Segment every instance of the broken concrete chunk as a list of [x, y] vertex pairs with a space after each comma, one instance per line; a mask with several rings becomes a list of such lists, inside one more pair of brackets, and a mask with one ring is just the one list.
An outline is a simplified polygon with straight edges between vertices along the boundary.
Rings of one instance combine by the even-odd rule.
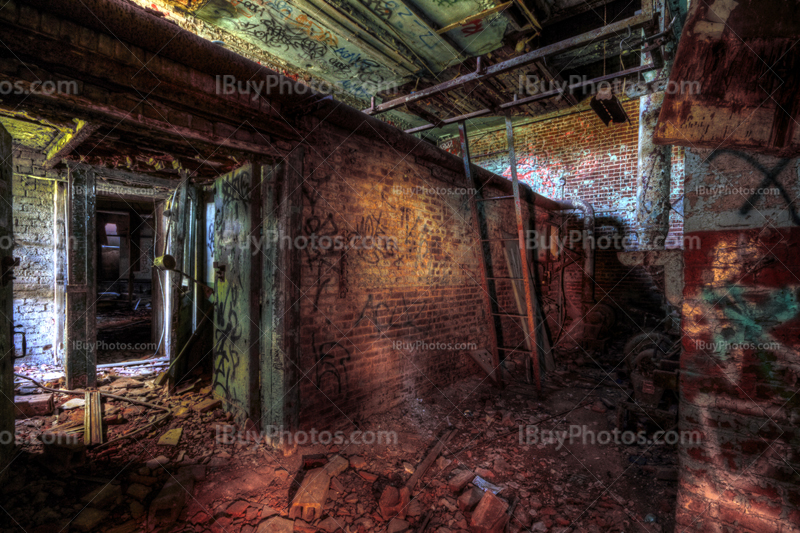
[[216, 399], [210, 398], [200, 402], [191, 408], [197, 412], [204, 413], [210, 411], [219, 407], [221, 407], [221, 399]]
[[473, 513], [470, 523], [470, 530], [474, 533], [502, 533], [509, 518], [506, 512], [508, 508], [508, 504], [490, 492], [486, 492]]
[[336, 455], [330, 459], [330, 461], [324, 467], [327, 474], [331, 477], [335, 477], [342, 473], [348, 468], [349, 464], [348, 460], [344, 458], [339, 455]]
[[443, 456], [441, 456], [436, 460], [436, 464], [438, 468], [442, 470], [444, 469], [452, 463], [452, 460], [448, 459]]
[[69, 410], [77, 408], [84, 407], [85, 405], [85, 398], [73, 398], [60, 406], [60, 409], [65, 410]]
[[152, 490], [143, 484], [135, 483], [128, 487], [126, 494], [140, 501], [144, 500]]
[[403, 487], [399, 490], [392, 486], [387, 486], [379, 499], [379, 506], [381, 514], [385, 520], [389, 520], [394, 517], [405, 518], [410, 497], [410, 489]]
[[167, 431], [161, 436], [158, 442], [158, 446], [176, 446], [179, 442], [183, 432], [183, 428], [175, 428]]
[[169, 463], [169, 459], [162, 455], [148, 461], [147, 461], [146, 465], [149, 470], [158, 472], [161, 471], [161, 467]]
[[234, 518], [244, 516], [247, 510], [250, 506], [249, 502], [240, 500], [235, 502], [234, 502], [226, 508], [225, 513], [227, 515]]
[[388, 526], [388, 533], [405, 533], [410, 531], [411, 527], [409, 523], [403, 520], [396, 518], [391, 520]]
[[359, 470], [367, 466], [367, 461], [363, 457], [359, 456], [354, 456], [349, 459], [350, 466], [356, 470]]
[[137, 501], [132, 501], [129, 507], [132, 518], [136, 520], [142, 517], [145, 513], [145, 509], [141, 503]]
[[101, 509], [109, 507], [113, 505], [122, 493], [120, 485], [106, 484], [85, 495], [81, 500], [85, 504], [89, 506]]
[[293, 519], [297, 518], [301, 518], [309, 522], [313, 521], [321, 517], [324, 506], [327, 500], [330, 483], [330, 477], [326, 472], [324, 468], [319, 468], [307, 472], [299, 489], [292, 502], [289, 513], [289, 517]]
[[109, 514], [107, 511], [102, 511], [92, 507], [87, 507], [72, 521], [72, 525], [79, 531], [87, 532], [96, 528]]
[[293, 533], [294, 529], [294, 524], [292, 521], [278, 517], [273, 517], [261, 523], [255, 533]]
[[379, 477], [375, 474], [370, 472], [363, 471], [359, 471], [358, 473], [360, 477], [361, 477], [365, 480], [370, 483], [374, 483], [378, 478]]
[[448, 486], [451, 492], [456, 493], [460, 492], [474, 477], [474, 473], [469, 470], [457, 470], [452, 477], [448, 481]]
[[331, 484], [330, 488], [339, 494], [344, 494], [345, 490], [345, 489], [342, 483], [336, 478], [332, 478], [331, 480]]
[[347, 524], [343, 521], [340, 522], [332, 517], [328, 517], [320, 523], [317, 527], [321, 530], [327, 533], [333, 533], [340, 529], [344, 530]]
[[176, 521], [184, 506], [187, 496], [192, 494], [194, 486], [194, 478], [186, 473], [180, 473], [175, 477], [170, 478], [156, 497], [151, 503], [148, 518], [148, 526], [152, 531], [159, 527], [168, 527]]

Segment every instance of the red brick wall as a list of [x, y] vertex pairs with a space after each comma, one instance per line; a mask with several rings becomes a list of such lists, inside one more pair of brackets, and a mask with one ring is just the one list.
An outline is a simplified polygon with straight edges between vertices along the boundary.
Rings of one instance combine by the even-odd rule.
[[[681, 468], [677, 520], [681, 532], [772, 532], [787, 533], [800, 531], [800, 399], [800, 351], [800, 218], [795, 207], [786, 204], [779, 187], [793, 200], [800, 192], [797, 177], [800, 163], [742, 153], [687, 150], [686, 233], [700, 245], [684, 252], [685, 280], [682, 326], [684, 333], [680, 383], [681, 387], [680, 430], [697, 432], [702, 438], [699, 444], [680, 445]], [[765, 179], [778, 165], [785, 165], [771, 184]], [[751, 196], [750, 190], [762, 188], [766, 182], [768, 191]], [[701, 189], [715, 186], [720, 193], [711, 195]]]
[[[304, 185], [303, 234], [381, 237], [394, 240], [396, 247], [347, 251], [344, 264], [342, 251], [302, 251], [301, 337], [302, 341], [301, 426], [343, 424], [430, 394], [438, 398], [438, 389], [466, 376], [482, 372], [466, 353], [468, 348], [487, 348], [490, 319], [483, 304], [479, 258], [480, 246], [473, 228], [463, 174], [443, 169], [401, 154], [379, 139], [369, 139], [331, 130], [306, 155], [305, 168], [312, 169]], [[500, 237], [500, 228], [516, 229], [512, 201], [487, 207], [491, 239]], [[519, 325], [507, 320], [503, 323], [504, 343], [521, 343], [523, 338]], [[509, 284], [498, 289], [498, 306], [517, 312]], [[501, 248], [491, 245], [496, 276], [508, 276]], [[508, 194], [490, 189], [484, 194]]]
[[[514, 128], [518, 178], [544, 196], [560, 199], [580, 198], [592, 203], [596, 211], [596, 236], [632, 236], [635, 232], [634, 214], [638, 167], [639, 100], [630, 100], [623, 103], [631, 123], [605, 126], [591, 109], [586, 108], [568, 115], [541, 119]], [[641, 321], [643, 313], [632, 312], [631, 307], [659, 316], [661, 300], [658, 284], [662, 282], [640, 267], [626, 267], [618, 261], [616, 252], [622, 250], [622, 246], [612, 244], [596, 250], [596, 299], [617, 308], [618, 319]], [[505, 128], [471, 134], [470, 150], [475, 163], [510, 179]], [[683, 221], [680, 212], [682, 208], [684, 169], [683, 148], [673, 147], [671, 199], [674, 209], [671, 215], [667, 248], [681, 248]], [[567, 267], [565, 283], [573, 319], [578, 319], [583, 261], [579, 259]], [[562, 238], [582, 229], [582, 221], [575, 215], [567, 218], [562, 229]], [[445, 141], [439, 145], [453, 154], [461, 150], [456, 139]], [[559, 280], [554, 279], [550, 289], [556, 291]]]

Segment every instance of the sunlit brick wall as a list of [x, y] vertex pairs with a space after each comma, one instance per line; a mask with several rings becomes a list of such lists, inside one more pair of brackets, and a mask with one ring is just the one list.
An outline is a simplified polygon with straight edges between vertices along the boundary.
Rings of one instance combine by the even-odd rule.
[[[41, 165], [44, 160], [43, 154], [15, 145], [12, 158], [13, 168], [12, 202], [14, 242], [13, 256], [20, 258], [20, 266], [14, 269], [13, 295], [14, 299], [14, 325], [21, 325], [27, 336], [27, 348], [30, 355], [24, 362], [53, 362], [52, 352], [54, 317], [53, 227], [54, 213], [54, 185], [52, 181], [37, 179], [30, 176], [46, 176], [46, 171]], [[15, 341], [19, 356], [22, 348], [21, 336], [16, 336]]]

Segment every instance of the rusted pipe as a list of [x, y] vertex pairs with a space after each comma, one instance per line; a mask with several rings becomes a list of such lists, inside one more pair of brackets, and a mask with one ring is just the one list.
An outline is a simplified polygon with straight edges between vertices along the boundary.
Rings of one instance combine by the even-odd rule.
[[595, 214], [593, 206], [587, 201], [580, 199], [572, 200], [551, 200], [558, 205], [558, 210], [578, 210], [582, 212], [584, 227], [582, 236], [584, 252], [584, 260], [582, 288], [582, 302], [585, 304], [591, 304], [595, 303], [595, 245], [594, 240], [595, 218]]
[[584, 200], [580, 199], [576, 199], [571, 202], [583, 213], [584, 221], [583, 239], [584, 243], [584, 273], [582, 286], [583, 304], [593, 304], [595, 301], [595, 245], [594, 235], [595, 221], [595, 213], [592, 205]]

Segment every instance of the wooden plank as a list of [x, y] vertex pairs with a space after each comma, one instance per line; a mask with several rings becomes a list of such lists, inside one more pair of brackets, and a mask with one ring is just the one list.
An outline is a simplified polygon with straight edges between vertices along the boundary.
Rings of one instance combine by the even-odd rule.
[[[525, 222], [523, 218], [522, 206], [515, 154], [512, 118], [508, 113], [505, 118], [507, 137], [507, 144], [509, 152], [509, 162], [512, 179], [512, 186], [515, 199], [515, 215], [517, 227], [521, 272], [523, 279], [528, 331], [533, 349], [531, 355], [534, 373], [534, 378], [537, 391], [541, 391], [541, 374], [538, 347], [538, 331], [535, 323], [536, 317], [532, 301], [533, 289], [526, 242], [525, 229]], [[516, 278], [518, 273], [514, 273]]]
[[[485, 219], [481, 215], [485, 206], [477, 204], [482, 195], [478, 192], [474, 195], [470, 195], [469, 201], [473, 230], [479, 244], [479, 251], [482, 299], [484, 304], [485, 318], [488, 324], [488, 336], [493, 369], [500, 367], [497, 337], [497, 330], [500, 320], [493, 316], [493, 298], [496, 305], [496, 297], [489, 292], [488, 277], [488, 269], [487, 265], [491, 263], [491, 254], [488, 243], [483, 242], [488, 236]], [[481, 191], [475, 180], [470, 159], [469, 146], [465, 122], [459, 122], [459, 128], [460, 142], [465, 174], [468, 185], [476, 191]], [[503, 373], [497, 372], [493, 374], [498, 385], [503, 386]]]
[[99, 128], [97, 126], [78, 119], [78, 123], [74, 131], [61, 133], [46, 149], [46, 160], [42, 166], [46, 169], [53, 169], [64, 157], [68, 155], [87, 139], [93, 133]]
[[[152, 322], [151, 337], [159, 346], [157, 351], [158, 355], [166, 355], [166, 350], [164, 345], [165, 327], [165, 292], [168, 286], [166, 280], [168, 274], [155, 268], [151, 268]], [[154, 233], [153, 241], [155, 258], [165, 254], [165, 230], [164, 217], [165, 201], [156, 205], [153, 213]]]
[[800, 49], [795, 44], [800, 37], [800, 27], [797, 23], [798, 7], [796, 3], [779, 0], [740, 0], [720, 9], [703, 2], [692, 3], [670, 76], [654, 137], [655, 144], [700, 148], [741, 150], [768, 154], [781, 157], [794, 157], [800, 155], [800, 128], [796, 124], [800, 117], [800, 101], [795, 94], [800, 81]]
[[80, 167], [69, 168], [69, 195], [67, 257], [66, 326], [66, 361], [65, 370], [67, 389], [76, 389], [96, 386], [96, 307], [96, 244], [95, 221], [95, 177], [93, 169]]

